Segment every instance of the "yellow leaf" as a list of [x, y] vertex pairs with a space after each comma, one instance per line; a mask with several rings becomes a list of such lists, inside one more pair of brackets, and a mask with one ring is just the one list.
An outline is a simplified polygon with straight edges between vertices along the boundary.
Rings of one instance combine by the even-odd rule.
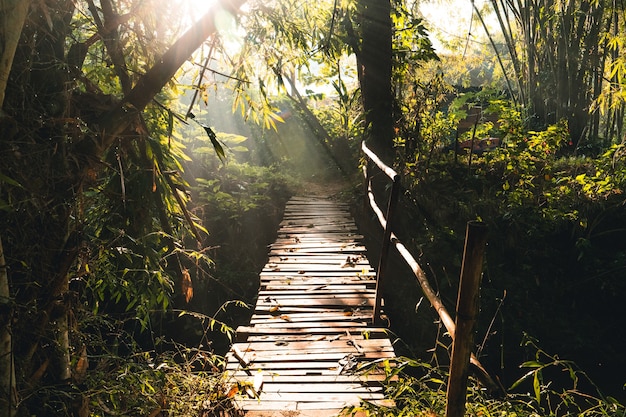
[[182, 274], [181, 289], [187, 303], [193, 298], [193, 286], [191, 278], [188, 269], [182, 269]]
[[227, 398], [232, 398], [239, 392], [239, 388], [237, 384], [233, 384], [230, 389], [226, 395]]
[[89, 367], [88, 361], [87, 350], [86, 345], [83, 345], [81, 351], [79, 358], [75, 366], [73, 376], [75, 381], [79, 383], [83, 381], [87, 373], [88, 365]]

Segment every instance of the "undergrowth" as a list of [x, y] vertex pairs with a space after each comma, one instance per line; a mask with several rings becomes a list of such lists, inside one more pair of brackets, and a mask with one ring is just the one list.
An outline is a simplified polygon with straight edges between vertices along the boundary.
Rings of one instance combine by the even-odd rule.
[[[618, 417], [626, 416], [626, 407], [614, 398], [603, 395], [597, 388], [591, 393], [581, 390], [579, 386], [583, 380], [590, 385], [596, 387], [584, 371], [580, 370], [573, 362], [561, 359], [544, 351], [536, 345], [536, 341], [529, 338], [524, 342], [535, 350], [535, 359], [524, 363], [519, 366], [527, 372], [509, 388], [504, 398], [494, 398], [471, 377], [468, 382], [466, 401], [466, 415], [476, 416], [523, 417], [557, 416]], [[384, 406], [363, 400], [359, 406], [349, 407], [343, 410], [343, 415], [354, 415], [362, 411], [366, 416], [389, 417], [433, 417], [445, 415], [446, 409], [447, 370], [418, 360], [401, 357], [389, 361], [382, 369], [386, 369], [385, 398], [393, 400], [394, 406]], [[563, 373], [569, 380], [569, 387], [554, 388], [547, 375], [553, 372]]]
[[238, 385], [223, 371], [224, 359], [203, 347], [191, 348], [176, 344], [160, 353], [154, 350], [136, 350], [130, 355], [121, 356], [113, 351], [106, 351], [99, 356], [94, 370], [89, 372], [85, 382], [86, 388], [83, 393], [89, 404], [90, 416], [99, 417], [125, 415], [158, 417], [173, 416], [195, 416], [200, 417], [237, 416], [233, 401], [238, 390]]

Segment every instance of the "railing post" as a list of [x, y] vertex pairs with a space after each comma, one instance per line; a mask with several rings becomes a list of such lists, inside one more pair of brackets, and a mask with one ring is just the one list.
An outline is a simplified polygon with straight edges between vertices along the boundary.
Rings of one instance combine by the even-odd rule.
[[382, 308], [382, 295], [384, 288], [386, 277], [386, 268], [389, 255], [389, 250], [391, 243], [391, 236], [395, 209], [398, 198], [400, 185], [399, 176], [397, 174], [393, 177], [393, 181], [386, 214], [385, 218], [386, 222], [384, 229], [381, 252], [377, 270], [375, 303], [373, 312], [372, 321], [375, 323], [380, 321], [380, 316]]
[[363, 193], [364, 197], [364, 209], [366, 213], [369, 206], [368, 201], [368, 194], [369, 186], [371, 179], [371, 166], [372, 164], [370, 159], [367, 154], [363, 153], [365, 154], [365, 162], [363, 165], [364, 185], [364, 189]]
[[463, 417], [465, 412], [465, 403], [471, 351], [472, 351], [474, 326], [478, 309], [479, 288], [482, 269], [484, 250], [486, 244], [487, 226], [481, 222], [472, 221], [467, 224], [465, 245], [461, 273], [457, 303], [456, 327], [453, 341], [451, 363], [447, 391], [446, 417]]

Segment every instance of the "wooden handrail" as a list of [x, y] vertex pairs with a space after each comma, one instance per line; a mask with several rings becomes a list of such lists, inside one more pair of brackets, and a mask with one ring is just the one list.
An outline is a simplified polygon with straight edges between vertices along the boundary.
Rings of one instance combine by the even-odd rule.
[[[392, 219], [389, 215], [389, 207], [386, 216], [376, 201], [371, 182], [371, 175], [368, 169], [369, 164], [365, 164], [363, 168], [367, 192], [366, 197], [369, 206], [376, 215], [379, 223], [384, 228], [384, 239], [380, 259], [384, 258], [383, 267], [386, 267], [390, 243], [392, 243], [398, 252], [413, 272], [424, 294], [439, 316], [450, 337], [454, 340], [456, 327], [454, 320], [448, 312], [445, 306], [430, 284], [424, 271], [409, 251], [393, 232], [391, 226]], [[392, 208], [392, 213], [397, 201], [398, 191], [394, 193], [393, 186], [399, 189], [400, 183], [398, 174], [391, 168], [385, 165], [363, 142], [362, 147], [364, 153], [389, 179], [393, 181], [392, 192], [387, 206]], [[474, 373], [481, 383], [494, 393], [503, 394], [505, 390], [488, 373], [473, 352], [470, 357], [470, 362]], [[380, 310], [382, 294], [385, 278], [385, 269], [381, 270], [379, 261], [379, 268], [377, 272], [377, 283], [376, 300], [373, 321], [380, 321]]]
[[375, 212], [384, 231], [382, 243], [381, 254], [376, 274], [376, 288], [375, 303], [373, 311], [372, 322], [377, 323], [381, 321], [382, 299], [383, 287], [386, 281], [385, 277], [386, 271], [392, 232], [392, 222], [395, 217], [394, 214], [399, 192], [400, 184], [400, 176], [391, 168], [385, 165], [363, 142], [362, 149], [366, 155], [392, 182], [391, 194], [388, 201], [386, 214], [385, 216], [375, 200], [367, 167], [367, 164], [363, 167], [367, 192], [368, 197], [369, 195], [370, 206]]
[[366, 146], [365, 142], [362, 142], [362, 149], [371, 161], [375, 163], [377, 167], [389, 177], [389, 179], [394, 180], [398, 175], [394, 170], [383, 163], [376, 154], [372, 151]]

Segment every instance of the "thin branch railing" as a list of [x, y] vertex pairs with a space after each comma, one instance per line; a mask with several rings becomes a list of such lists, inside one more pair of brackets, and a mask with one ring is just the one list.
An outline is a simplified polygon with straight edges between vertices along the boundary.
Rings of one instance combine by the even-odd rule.
[[[424, 271], [406, 247], [392, 231], [394, 215], [397, 207], [400, 185], [400, 175], [383, 163], [377, 155], [366, 146], [363, 141], [362, 148], [367, 160], [363, 167], [366, 195], [366, 203], [375, 214], [384, 231], [380, 258], [376, 278], [376, 289], [375, 304], [372, 321], [380, 322], [383, 301], [382, 295], [385, 282], [386, 268], [389, 256], [389, 249], [393, 245], [412, 271], [426, 297], [439, 316], [442, 323], [453, 340], [455, 339], [456, 327], [455, 321], [451, 316], [440, 298], [431, 286]], [[391, 192], [387, 204], [386, 216], [376, 200], [372, 185], [372, 168], [376, 168], [381, 172], [391, 181]], [[504, 388], [493, 379], [482, 365], [473, 352], [470, 357], [470, 362], [473, 372], [482, 384], [492, 392], [500, 394], [504, 394]]]

